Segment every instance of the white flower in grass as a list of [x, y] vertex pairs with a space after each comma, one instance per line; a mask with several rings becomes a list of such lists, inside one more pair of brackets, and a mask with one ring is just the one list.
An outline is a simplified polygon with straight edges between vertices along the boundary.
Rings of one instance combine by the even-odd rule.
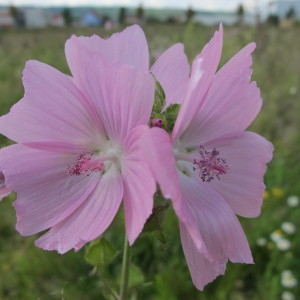
[[291, 245], [290, 241], [284, 238], [281, 239], [275, 242], [278, 249], [282, 251], [286, 251], [286, 250], [290, 249]]
[[287, 199], [287, 204], [291, 207], [295, 207], [299, 206], [299, 197], [294, 195], [290, 196]]
[[270, 238], [276, 245], [278, 249], [282, 251], [286, 251], [286, 250], [290, 249], [291, 245], [291, 243], [288, 239], [284, 238], [284, 235], [282, 231], [283, 230], [277, 229], [270, 234]]
[[293, 223], [289, 222], [283, 222], [281, 226], [281, 229], [288, 234], [292, 234], [296, 232], [296, 227]]
[[290, 86], [289, 93], [291, 95], [296, 95], [298, 91], [297, 87], [296, 86], [292, 86], [291, 88]]
[[281, 295], [281, 300], [295, 300], [295, 295], [292, 293], [288, 291], [284, 291]]
[[283, 234], [281, 230], [280, 229], [276, 229], [278, 230], [273, 231], [270, 236], [270, 238], [273, 242], [277, 243], [279, 240], [283, 239]]
[[298, 282], [296, 278], [295, 278], [293, 274], [290, 270], [286, 270], [281, 273], [281, 282], [282, 286], [287, 288], [291, 288], [296, 286]]
[[256, 244], [261, 247], [266, 246], [267, 242], [267, 239], [263, 237], [261, 237], [256, 240]]

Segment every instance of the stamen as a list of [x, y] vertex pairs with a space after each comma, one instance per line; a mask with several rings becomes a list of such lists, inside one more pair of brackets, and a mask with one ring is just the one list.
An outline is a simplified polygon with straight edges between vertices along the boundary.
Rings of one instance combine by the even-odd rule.
[[68, 174], [72, 176], [73, 175], [80, 176], [83, 172], [86, 176], [90, 176], [91, 172], [99, 172], [104, 170], [105, 168], [104, 162], [98, 159], [92, 159], [93, 154], [91, 153], [82, 153], [77, 156], [77, 162], [73, 164], [68, 166]]
[[201, 144], [199, 148], [200, 159], [195, 159], [193, 163], [196, 165], [193, 169], [195, 172], [195, 170], [199, 170], [199, 176], [202, 180], [204, 182], [209, 182], [216, 178], [220, 179], [220, 175], [228, 174], [229, 170], [229, 166], [224, 158], [219, 157], [220, 152], [215, 149], [214, 147], [212, 151], [207, 151]]

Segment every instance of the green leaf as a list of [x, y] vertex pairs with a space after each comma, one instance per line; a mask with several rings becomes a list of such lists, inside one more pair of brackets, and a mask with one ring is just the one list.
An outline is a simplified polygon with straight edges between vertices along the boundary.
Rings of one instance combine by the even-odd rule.
[[[141, 286], [145, 281], [145, 277], [141, 269], [132, 263], [130, 263], [129, 270], [128, 286], [129, 288], [133, 288], [139, 286]], [[121, 282], [121, 272], [119, 272], [117, 278], [116, 278], [118, 283], [120, 284]]]
[[167, 126], [166, 130], [169, 132], [171, 132], [173, 129], [180, 107], [180, 105], [178, 104], [170, 104], [172, 105], [168, 106], [164, 112], [164, 115], [167, 121]]
[[160, 119], [162, 122], [162, 128], [164, 128], [168, 133], [172, 132], [175, 123], [180, 107], [180, 105], [175, 103], [170, 105], [166, 108], [165, 109], [166, 104], [165, 93], [161, 85], [156, 79], [154, 75], [152, 74], [154, 78], [155, 82], [155, 96], [150, 122], [149, 120], [149, 125], [152, 126], [151, 121], [154, 119]]
[[166, 243], [166, 239], [163, 232], [162, 223], [164, 219], [165, 213], [169, 207], [170, 206], [170, 202], [163, 197], [160, 190], [158, 190], [155, 195], [154, 199], [155, 205], [154, 203], [154, 207], [150, 216], [147, 220], [143, 229], [143, 233], [150, 233], [162, 243]]
[[144, 283], [145, 279], [144, 275], [140, 268], [139, 268], [133, 264], [130, 265], [129, 274], [129, 280], [128, 284], [130, 288], [134, 287], [139, 286]]
[[155, 79], [155, 96], [154, 100], [153, 109], [152, 108], [153, 113], [157, 113], [157, 114], [161, 113], [166, 103], [165, 100], [165, 93], [160, 83]]
[[102, 266], [110, 264], [112, 262], [116, 255], [116, 251], [115, 249], [110, 242], [105, 239], [105, 238], [102, 237], [98, 239], [93, 241], [88, 245], [86, 249], [85, 258], [87, 262], [94, 266]]
[[162, 229], [154, 231], [153, 230], [152, 235], [153, 235], [155, 239], [159, 240], [162, 244], [166, 244], [167, 242], [165, 235], [162, 230]]

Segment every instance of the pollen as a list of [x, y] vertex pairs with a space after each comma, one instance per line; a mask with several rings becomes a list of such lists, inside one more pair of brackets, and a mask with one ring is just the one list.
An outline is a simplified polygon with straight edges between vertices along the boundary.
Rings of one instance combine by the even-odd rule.
[[209, 182], [215, 179], [216, 177], [219, 181], [220, 180], [220, 176], [228, 173], [229, 171], [229, 166], [224, 158], [220, 157], [219, 155], [220, 155], [219, 151], [214, 148], [210, 151], [206, 150], [202, 145], [200, 145], [199, 150], [200, 157], [198, 159], [194, 159], [194, 163], [195, 167], [192, 169], [195, 171], [199, 171], [199, 176], [202, 180], [204, 182]]
[[89, 177], [92, 172], [99, 172], [104, 170], [105, 166], [103, 162], [98, 159], [94, 159], [92, 153], [82, 153], [77, 156], [77, 160], [75, 163], [68, 166], [68, 174], [72, 176], [74, 175], [77, 176], [84, 174]]

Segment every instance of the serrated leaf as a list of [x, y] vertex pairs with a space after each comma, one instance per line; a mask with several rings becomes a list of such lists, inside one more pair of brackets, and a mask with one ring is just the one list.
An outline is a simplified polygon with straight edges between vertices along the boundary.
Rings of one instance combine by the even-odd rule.
[[163, 243], [167, 243], [163, 232], [162, 225], [165, 213], [169, 207], [170, 205], [169, 201], [164, 198], [159, 189], [154, 196], [154, 200], [155, 204], [151, 215], [150, 216], [147, 220], [143, 229], [143, 233], [150, 233], [156, 238]]
[[171, 132], [172, 131], [178, 115], [178, 113], [180, 109], [180, 105], [178, 104], [170, 104], [172, 105], [168, 106], [164, 112], [164, 115], [167, 121], [167, 125], [169, 127], [165, 129], [169, 132]]
[[88, 245], [86, 249], [85, 258], [87, 262], [94, 266], [102, 266], [110, 264], [112, 262], [116, 255], [116, 251], [115, 249], [110, 242], [105, 239], [105, 238], [102, 237], [98, 239], [93, 241]]
[[165, 98], [165, 93], [160, 83], [155, 79], [155, 96], [154, 100], [153, 109], [152, 108], [153, 113], [161, 113], [166, 103]]

